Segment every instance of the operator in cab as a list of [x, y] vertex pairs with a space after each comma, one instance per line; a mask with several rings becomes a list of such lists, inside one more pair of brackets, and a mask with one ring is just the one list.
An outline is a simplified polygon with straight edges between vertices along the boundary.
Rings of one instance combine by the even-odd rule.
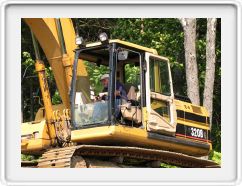
[[[122, 84], [118, 81], [116, 81], [115, 99], [115, 117], [119, 117], [120, 115], [120, 109], [119, 105], [123, 105], [122, 104], [127, 102], [127, 94], [123, 84]], [[104, 86], [103, 90], [99, 95], [99, 100], [106, 100], [108, 99], [107, 94], [108, 90], [109, 78], [109, 74], [106, 74], [102, 75], [100, 80], [102, 85]]]

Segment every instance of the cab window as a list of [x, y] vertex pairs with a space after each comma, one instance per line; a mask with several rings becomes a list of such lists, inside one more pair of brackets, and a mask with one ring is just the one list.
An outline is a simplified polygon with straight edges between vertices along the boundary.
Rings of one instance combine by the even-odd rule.
[[151, 91], [163, 94], [164, 95], [170, 96], [171, 95], [170, 84], [168, 62], [157, 58], [151, 57], [150, 58], [150, 85]]

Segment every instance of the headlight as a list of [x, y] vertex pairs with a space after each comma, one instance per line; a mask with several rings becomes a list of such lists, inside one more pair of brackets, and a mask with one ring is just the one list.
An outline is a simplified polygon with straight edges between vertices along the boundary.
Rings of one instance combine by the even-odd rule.
[[99, 38], [102, 43], [108, 40], [108, 38], [107, 34], [103, 32], [104, 33], [99, 34]]
[[84, 41], [83, 37], [77, 36], [75, 39], [76, 45], [84, 45]]

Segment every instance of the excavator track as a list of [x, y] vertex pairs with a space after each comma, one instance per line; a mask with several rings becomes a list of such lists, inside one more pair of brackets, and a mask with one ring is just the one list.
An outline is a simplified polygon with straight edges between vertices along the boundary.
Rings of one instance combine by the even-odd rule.
[[73, 155], [77, 148], [77, 146], [75, 146], [71, 147], [57, 148], [46, 151], [38, 161], [38, 163], [37, 167], [40, 168], [66, 168], [71, 167], [71, 159], [73, 156]]
[[152, 161], [158, 161], [177, 166], [181, 167], [194, 168], [220, 168], [220, 165], [210, 160], [206, 160], [187, 155], [168, 151], [143, 148], [135, 147], [111, 146], [87, 145], [81, 145], [77, 146], [67, 147], [53, 149], [46, 151], [38, 162], [38, 166], [36, 167], [43, 168], [69, 168], [73, 167], [72, 164], [72, 158], [77, 156], [82, 157], [119, 157], [135, 159], [141, 160]]

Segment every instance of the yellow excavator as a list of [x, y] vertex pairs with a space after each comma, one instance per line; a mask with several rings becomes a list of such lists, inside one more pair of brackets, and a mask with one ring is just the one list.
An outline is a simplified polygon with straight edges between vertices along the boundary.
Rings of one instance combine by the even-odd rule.
[[[49, 167], [53, 168], [66, 167], [74, 167], [78, 163], [77, 159], [84, 162], [84, 167], [88, 167], [85, 157], [92, 157], [108, 159], [119, 159], [119, 163], [123, 164], [129, 160], [138, 160], [142, 162], [163, 162], [183, 167], [220, 167], [215, 162], [199, 158], [208, 155], [212, 148], [209, 123], [209, 116], [207, 110], [203, 107], [192, 104], [188, 98], [174, 94], [169, 59], [158, 55], [156, 50], [116, 39], [111, 41], [104, 32], [100, 34], [98, 42], [90, 43], [85, 43], [83, 38], [75, 30], [71, 19], [37, 18], [25, 18], [24, 20], [31, 30], [36, 59], [35, 67], [38, 75], [44, 106], [38, 110], [34, 121], [21, 124], [21, 154], [41, 154], [37, 167]], [[44, 62], [40, 58], [38, 44], [39, 43], [45, 54], [53, 72], [58, 90], [62, 99], [62, 105], [52, 105], [45, 70]], [[108, 84], [105, 91], [93, 84], [87, 68], [95, 68], [100, 66], [104, 68]], [[120, 84], [126, 95], [116, 94]], [[133, 74], [128, 73], [129, 66], [135, 68], [137, 73]], [[130, 81], [130, 75], [134, 76], [135, 81]]]

